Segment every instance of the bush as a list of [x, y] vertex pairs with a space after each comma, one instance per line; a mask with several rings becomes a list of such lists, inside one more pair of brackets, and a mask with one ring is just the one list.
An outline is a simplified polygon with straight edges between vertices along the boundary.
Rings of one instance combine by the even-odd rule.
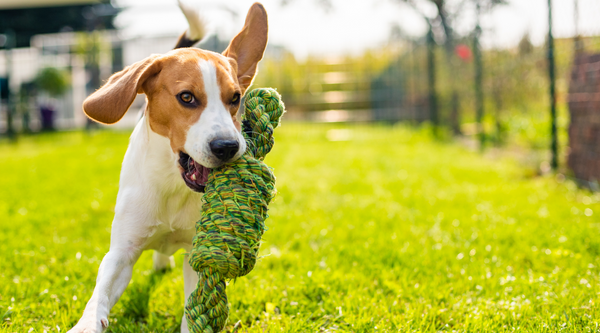
[[58, 97], [63, 95], [67, 90], [69, 86], [69, 79], [68, 74], [66, 71], [51, 67], [41, 69], [35, 80], [37, 85], [41, 91], [44, 91], [54, 97]]

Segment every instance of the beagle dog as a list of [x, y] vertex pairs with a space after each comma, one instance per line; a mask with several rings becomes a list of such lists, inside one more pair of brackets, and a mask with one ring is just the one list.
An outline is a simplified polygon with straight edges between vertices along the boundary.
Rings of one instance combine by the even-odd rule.
[[[249, 9], [243, 29], [233, 39], [226, 50], [221, 54], [190, 47], [202, 39], [204, 29], [197, 12], [180, 3], [180, 7], [188, 20], [189, 28], [179, 39], [174, 50], [164, 55], [153, 55], [113, 74], [105, 84], [84, 101], [83, 108], [87, 116], [100, 123], [113, 124], [122, 118], [138, 94], [146, 94], [147, 101], [143, 116], [134, 129], [123, 161], [111, 235], [110, 248], [100, 264], [95, 288], [80, 320], [69, 332], [103, 332], [109, 324], [108, 318], [110, 311], [125, 290], [132, 276], [132, 267], [144, 250], [153, 249], [154, 269], [160, 270], [173, 263], [172, 255], [181, 248], [190, 251], [195, 233], [195, 222], [199, 220], [202, 194], [209, 170], [235, 160], [245, 152], [246, 145], [241, 133], [241, 124], [237, 115], [242, 97], [252, 82], [267, 45], [268, 26], [266, 10], [257, 2]], [[198, 276], [189, 265], [186, 254], [183, 270], [185, 300], [197, 286]], [[181, 332], [189, 332], [185, 315], [181, 325]]]

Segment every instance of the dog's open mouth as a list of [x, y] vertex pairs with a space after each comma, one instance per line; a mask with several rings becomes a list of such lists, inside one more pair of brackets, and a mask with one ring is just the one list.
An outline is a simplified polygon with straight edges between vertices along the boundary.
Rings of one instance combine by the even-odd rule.
[[183, 170], [181, 174], [187, 186], [191, 189], [197, 192], [204, 192], [210, 169], [203, 166], [195, 161], [187, 154], [183, 152], [179, 152], [179, 163]]

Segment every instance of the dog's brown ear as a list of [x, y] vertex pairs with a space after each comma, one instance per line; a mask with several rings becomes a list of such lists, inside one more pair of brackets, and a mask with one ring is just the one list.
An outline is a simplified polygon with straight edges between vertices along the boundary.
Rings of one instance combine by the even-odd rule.
[[241, 32], [236, 35], [228, 47], [222, 54], [237, 61], [237, 70], [238, 82], [243, 90], [249, 87], [256, 73], [258, 63], [262, 58], [267, 44], [268, 34], [268, 21], [266, 11], [261, 3], [254, 3], [249, 10], [246, 19], [245, 24]]
[[120, 120], [124, 115], [133, 102], [138, 93], [143, 93], [142, 85], [146, 80], [160, 71], [160, 67], [159, 55], [154, 55], [147, 58], [127, 67], [121, 71], [113, 74], [103, 86], [92, 94], [84, 101], [83, 106], [84, 113], [90, 118], [98, 122], [106, 124], [113, 124]]

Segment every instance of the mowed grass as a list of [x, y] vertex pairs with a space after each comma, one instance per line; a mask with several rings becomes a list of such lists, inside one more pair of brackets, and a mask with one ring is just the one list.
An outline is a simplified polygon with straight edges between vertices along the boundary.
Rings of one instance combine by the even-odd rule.
[[[515, 162], [484, 157], [455, 144], [435, 142], [423, 132], [400, 127], [370, 125], [340, 126], [285, 124], [277, 131], [276, 147], [266, 160], [276, 171], [279, 194], [271, 206], [261, 250], [263, 256], [249, 275], [230, 282], [227, 290], [231, 307], [228, 330], [241, 320], [240, 332], [425, 332], [448, 331], [491, 332], [514, 331], [541, 332], [596, 332], [600, 322], [600, 195], [579, 189], [571, 182], [560, 177], [533, 177]], [[82, 133], [55, 133], [21, 139], [17, 145], [0, 144], [0, 332], [64, 332], [77, 322], [94, 287], [98, 265], [108, 249], [120, 167], [130, 133], [104, 131], [89, 135]], [[157, 274], [151, 270], [151, 252], [146, 252], [134, 268], [133, 280], [111, 314], [109, 332], [178, 332], [183, 312], [182, 250], [176, 254], [177, 269]]]

